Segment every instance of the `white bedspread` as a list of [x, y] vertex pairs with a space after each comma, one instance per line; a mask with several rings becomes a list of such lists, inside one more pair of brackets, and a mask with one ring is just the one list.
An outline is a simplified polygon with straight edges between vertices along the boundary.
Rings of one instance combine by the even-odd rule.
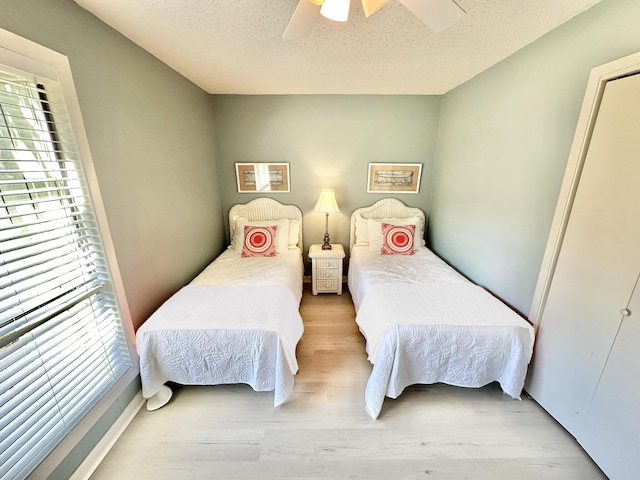
[[[489, 293], [465, 279], [429, 252], [430, 255], [405, 257], [414, 261], [412, 265], [402, 265], [415, 271], [408, 278], [396, 269], [397, 257], [388, 261], [379, 255], [373, 259], [379, 263], [373, 268], [360, 256], [358, 275], [358, 285], [365, 293], [359, 307], [356, 320], [366, 340], [366, 349], [373, 367], [365, 392], [365, 408], [372, 418], [378, 418], [385, 396], [396, 399], [408, 385], [441, 382], [462, 387], [480, 387], [497, 380], [505, 393], [516, 399], [520, 397], [533, 348], [534, 332], [530, 324]], [[434, 270], [424, 272], [431, 266], [436, 266]], [[380, 261], [387, 267], [381, 268]]]
[[150, 398], [168, 381], [191, 385], [209, 385], [239, 383], [249, 384], [257, 391], [274, 391], [274, 406], [282, 404], [294, 389], [294, 375], [298, 369], [295, 353], [296, 346], [303, 333], [303, 324], [298, 309], [302, 293], [302, 260], [300, 252], [297, 248], [288, 254], [272, 257], [241, 258], [233, 251], [227, 250], [188, 285], [184, 287], [164, 303], [136, 332], [136, 342], [140, 360], [143, 397]]
[[251, 286], [280, 285], [289, 287], [299, 305], [302, 296], [303, 278], [303, 265], [301, 252], [299, 248], [291, 249], [285, 254], [279, 254], [274, 257], [253, 257], [241, 258], [235, 250], [229, 248], [192, 280], [191, 284], [239, 286]]
[[465, 283], [469, 281], [458, 273], [445, 262], [427, 248], [420, 248], [412, 255], [381, 255], [375, 251], [371, 251], [368, 246], [354, 246], [350, 252], [348, 279], [348, 286], [357, 312], [369, 289], [377, 285], [383, 285], [393, 283], [425, 283], [437, 281], [447, 282]]

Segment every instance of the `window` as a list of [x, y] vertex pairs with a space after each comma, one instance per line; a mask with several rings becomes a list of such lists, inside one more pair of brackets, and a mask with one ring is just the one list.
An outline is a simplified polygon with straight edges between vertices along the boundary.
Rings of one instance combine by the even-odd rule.
[[60, 84], [57, 80], [0, 65], [0, 478], [24, 478], [62, 441], [109, 390], [133, 368], [132, 358], [89, 189]]

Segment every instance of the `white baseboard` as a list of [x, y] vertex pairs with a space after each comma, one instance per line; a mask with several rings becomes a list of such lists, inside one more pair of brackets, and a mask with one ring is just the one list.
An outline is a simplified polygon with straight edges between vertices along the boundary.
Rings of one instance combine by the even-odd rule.
[[141, 392], [138, 392], [112, 426], [71, 476], [69, 480], [88, 480], [93, 473], [98, 467], [102, 461], [144, 404], [145, 400], [142, 396]]

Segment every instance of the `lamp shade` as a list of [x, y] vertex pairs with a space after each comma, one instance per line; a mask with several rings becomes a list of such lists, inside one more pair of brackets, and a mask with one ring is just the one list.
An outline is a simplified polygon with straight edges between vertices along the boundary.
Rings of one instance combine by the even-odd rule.
[[350, 4], [350, 0], [325, 0], [321, 7], [320, 11], [321, 15], [328, 19], [336, 21], [343, 22], [347, 21], [348, 17]]
[[324, 213], [339, 213], [339, 208], [336, 201], [333, 189], [321, 189], [320, 195], [316, 204], [313, 211]]

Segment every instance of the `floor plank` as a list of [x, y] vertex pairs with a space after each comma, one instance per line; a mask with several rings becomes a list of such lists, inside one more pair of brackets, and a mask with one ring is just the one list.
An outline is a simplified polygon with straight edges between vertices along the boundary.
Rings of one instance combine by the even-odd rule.
[[91, 480], [237, 479], [467, 479], [602, 479], [606, 478], [570, 435], [525, 394], [522, 401], [512, 400], [494, 384], [478, 389], [466, 389], [439, 384], [411, 386], [396, 400], [386, 399], [379, 420], [372, 420], [364, 411], [364, 388], [371, 369], [364, 350], [364, 341], [354, 321], [355, 314], [349, 294], [312, 296], [306, 288], [300, 310], [305, 323], [305, 332], [297, 350], [300, 369], [293, 394], [287, 403], [274, 409], [272, 392], [255, 392], [247, 385], [176, 387], [174, 397], [168, 405], [155, 412], [141, 410], [93, 475]]

